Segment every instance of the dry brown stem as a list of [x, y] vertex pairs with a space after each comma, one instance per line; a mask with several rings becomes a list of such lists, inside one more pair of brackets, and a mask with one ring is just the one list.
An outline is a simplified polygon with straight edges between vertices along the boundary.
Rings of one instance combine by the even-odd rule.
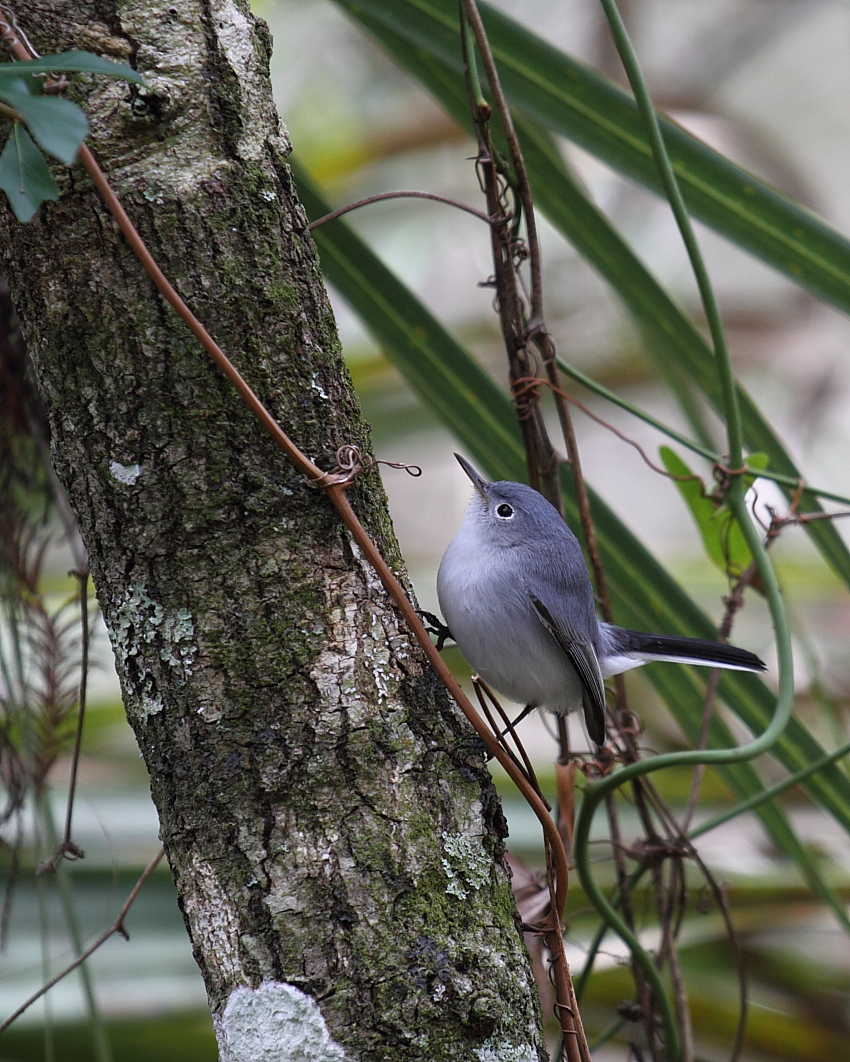
[[0, 1025], [0, 1034], [4, 1031], [31, 1006], [67, 975], [75, 970], [111, 937], [117, 933], [129, 941], [129, 935], [124, 926], [124, 919], [142, 888], [164, 855], [164, 849], [160, 848], [159, 852], [150, 862], [136, 883], [112, 925], [69, 965], [45, 984]]

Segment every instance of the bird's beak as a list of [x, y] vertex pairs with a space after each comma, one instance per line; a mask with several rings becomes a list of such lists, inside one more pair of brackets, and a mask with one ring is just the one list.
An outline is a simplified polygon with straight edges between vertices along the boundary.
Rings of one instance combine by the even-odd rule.
[[459, 454], [455, 453], [454, 455], [464, 471], [472, 482], [476, 490], [484, 502], [487, 503], [487, 489], [490, 484], [484, 479], [479, 474], [467, 460]]

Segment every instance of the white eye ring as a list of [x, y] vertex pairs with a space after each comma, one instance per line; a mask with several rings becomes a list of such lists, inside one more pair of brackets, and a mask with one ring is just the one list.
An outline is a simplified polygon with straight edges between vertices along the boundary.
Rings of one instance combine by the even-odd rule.
[[514, 515], [514, 510], [509, 504], [503, 503], [496, 508], [496, 515], [502, 519], [511, 519]]

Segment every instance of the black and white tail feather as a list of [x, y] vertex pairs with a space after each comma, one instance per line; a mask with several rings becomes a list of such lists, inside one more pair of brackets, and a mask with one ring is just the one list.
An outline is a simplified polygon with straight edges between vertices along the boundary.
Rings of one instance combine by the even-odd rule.
[[611, 624], [599, 623], [600, 639], [604, 647], [599, 655], [603, 676], [607, 677], [653, 661], [672, 662], [755, 672], [764, 672], [767, 666], [756, 654], [728, 644], [687, 637], [644, 633], [621, 628]]

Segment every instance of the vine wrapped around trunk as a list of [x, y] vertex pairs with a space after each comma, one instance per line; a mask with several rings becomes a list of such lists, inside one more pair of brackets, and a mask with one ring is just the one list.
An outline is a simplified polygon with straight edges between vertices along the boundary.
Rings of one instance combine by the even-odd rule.
[[[543, 1058], [536, 995], [502, 858], [503, 817], [471, 735], [324, 496], [287, 463], [152, 286], [80, 168], [55, 173], [64, 194], [24, 227], [2, 210], [2, 257], [49, 415], [55, 464], [77, 513], [118, 666], [127, 712], [149, 770], [162, 834], [199, 966], [204, 974], [223, 1059], [507, 1059], [530, 1062]], [[82, 47], [137, 67], [147, 87], [113, 83], [74, 86], [92, 121], [91, 145], [155, 257], [176, 287], [300, 447], [323, 468], [332, 468], [337, 446], [369, 443], [344, 367], [313, 247], [285, 162], [288, 145], [272, 106], [267, 69], [270, 44], [265, 27], [237, 3], [75, 4], [52, 0], [27, 10], [25, 31], [41, 53]], [[394, 569], [402, 568], [376, 473], [352, 487], [352, 502]]]

